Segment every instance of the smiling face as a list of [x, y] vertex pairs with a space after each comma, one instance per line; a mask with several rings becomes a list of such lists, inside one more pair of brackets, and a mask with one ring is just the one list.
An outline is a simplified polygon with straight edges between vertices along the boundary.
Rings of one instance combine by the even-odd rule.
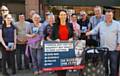
[[25, 17], [22, 13], [22, 15], [19, 15], [19, 21], [23, 21], [21, 22], [25, 21]]
[[11, 14], [7, 14], [7, 16], [6, 14], [4, 19], [6, 23], [6, 24], [10, 24], [12, 21], [13, 20]]
[[113, 13], [111, 12], [106, 12], [105, 15], [105, 19], [107, 22], [111, 22], [113, 19]]
[[97, 6], [99, 7], [95, 7], [94, 10], [95, 16], [99, 17], [100, 15], [101, 17], [102, 12], [101, 7]]
[[72, 22], [76, 22], [77, 20], [77, 16], [76, 15], [72, 15]]
[[39, 15], [38, 14], [34, 14], [32, 18], [34, 24], [39, 24], [41, 19]]
[[59, 16], [60, 21], [66, 21], [67, 17], [67, 13], [64, 11], [60, 11]]
[[48, 15], [48, 21], [51, 26], [55, 21], [54, 15]]

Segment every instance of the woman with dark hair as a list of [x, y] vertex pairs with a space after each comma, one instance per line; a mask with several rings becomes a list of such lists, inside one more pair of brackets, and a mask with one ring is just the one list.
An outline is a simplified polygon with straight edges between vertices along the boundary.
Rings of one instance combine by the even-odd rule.
[[[66, 11], [62, 10], [59, 12], [59, 14], [58, 21], [54, 27], [53, 28], [51, 39], [53, 40], [60, 41], [72, 41], [73, 39], [73, 27], [71, 23], [68, 23], [67, 15]], [[66, 70], [62, 70], [64, 71], [57, 71], [57, 76], [66, 76]]]
[[[11, 14], [8, 14], [4, 16], [4, 22], [2, 26], [0, 28], [0, 40], [2, 44], [2, 72], [4, 76], [9, 76], [9, 75], [6, 68], [6, 64], [9, 62], [11, 64], [9, 65], [7, 66], [10, 67], [12, 70], [12, 74], [16, 74], [15, 63], [15, 53], [14, 52], [16, 51], [14, 51], [16, 48], [16, 30], [13, 24], [12, 23], [12, 18]], [[10, 62], [8, 61], [10, 60]]]

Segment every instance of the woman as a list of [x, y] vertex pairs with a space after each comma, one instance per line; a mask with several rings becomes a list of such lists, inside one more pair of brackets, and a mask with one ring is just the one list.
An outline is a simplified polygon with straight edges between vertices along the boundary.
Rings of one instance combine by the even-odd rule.
[[29, 39], [28, 38], [28, 43], [27, 43], [30, 48], [30, 52], [32, 60], [32, 68], [34, 75], [39, 75], [37, 74], [42, 73], [42, 64], [41, 60], [42, 56], [42, 48], [41, 44], [44, 37], [43, 32], [43, 27], [41, 23], [40, 22], [41, 19], [39, 15], [38, 14], [34, 14], [32, 18], [33, 22], [27, 29], [27, 36]]
[[51, 15], [48, 15], [48, 21], [49, 23], [46, 27], [44, 31], [45, 39], [45, 40], [50, 41], [52, 41], [51, 36], [54, 24], [55, 20], [55, 18], [53, 14], [49, 14]]
[[[16, 29], [12, 23], [12, 18], [11, 14], [8, 14], [4, 16], [4, 22], [2, 26], [0, 28], [0, 38], [2, 45], [2, 72], [4, 76], [9, 76], [9, 75], [6, 68], [6, 64], [8, 64], [8, 61], [10, 65], [7, 66], [10, 67], [12, 70], [12, 74], [16, 74], [15, 63], [15, 56], [14, 52], [16, 51], [14, 51], [16, 48]], [[10, 63], [9, 61], [10, 59]]]
[[[58, 41], [72, 41], [73, 39], [73, 27], [71, 23], [68, 23], [67, 15], [66, 11], [62, 10], [61, 10], [59, 14], [58, 22], [53, 28], [51, 39]], [[66, 70], [62, 70], [64, 71], [57, 71], [57, 76], [66, 76]]]

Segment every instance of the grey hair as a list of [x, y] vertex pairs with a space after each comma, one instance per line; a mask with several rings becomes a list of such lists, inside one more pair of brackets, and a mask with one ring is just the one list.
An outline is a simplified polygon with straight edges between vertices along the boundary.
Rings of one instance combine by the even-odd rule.
[[54, 21], [52, 22], [55, 22], [55, 15], [54, 17], [53, 13], [52, 13], [48, 15], [48, 22], [50, 19], [50, 17], [52, 17]]
[[41, 18], [39, 14], [34, 14], [32, 17], [32, 21], [35, 17], [39, 17], [41, 21]]

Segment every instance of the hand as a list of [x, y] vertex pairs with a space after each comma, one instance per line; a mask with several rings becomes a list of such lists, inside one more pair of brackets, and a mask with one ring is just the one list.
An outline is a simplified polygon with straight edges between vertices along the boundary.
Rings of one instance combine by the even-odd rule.
[[89, 36], [90, 34], [90, 32], [86, 32], [86, 36]]
[[56, 39], [55, 41], [60, 42], [60, 39]]
[[32, 38], [36, 37], [37, 35], [36, 34], [32, 34]]
[[73, 38], [70, 38], [69, 40], [70, 42], [73, 41]]
[[120, 51], [120, 45], [118, 45], [116, 49], [118, 51]]
[[7, 46], [5, 46], [6, 50], [9, 51], [10, 51], [10, 48]]
[[14, 44], [13, 50], [17, 49], [16, 48], [16, 44]]

